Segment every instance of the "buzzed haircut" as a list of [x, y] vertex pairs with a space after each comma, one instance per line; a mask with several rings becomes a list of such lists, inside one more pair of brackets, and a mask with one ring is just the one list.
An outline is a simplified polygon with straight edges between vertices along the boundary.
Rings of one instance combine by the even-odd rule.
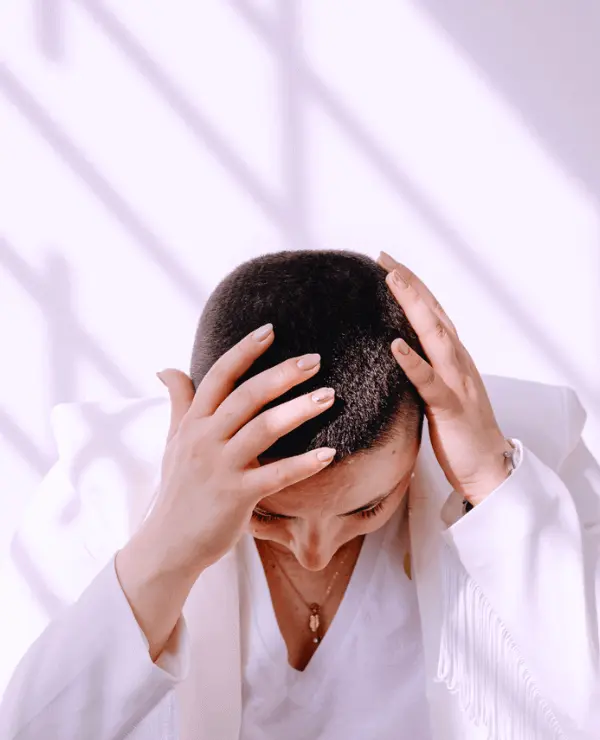
[[335, 388], [336, 398], [333, 407], [281, 438], [260, 457], [279, 458], [297, 455], [322, 446], [334, 447], [337, 451], [333, 464], [353, 454], [367, 452], [385, 444], [398, 432], [420, 439], [423, 425], [424, 405], [417, 391], [394, 359], [390, 346], [395, 337], [401, 337], [422, 356], [426, 357], [415, 332], [385, 283], [386, 271], [368, 256], [348, 251], [321, 250], [279, 251], [258, 257], [242, 264], [220, 282], [207, 301], [199, 321], [192, 352], [191, 376], [196, 388], [218, 358], [250, 332], [271, 321], [276, 335], [273, 343], [237, 384], [291, 357], [316, 352], [321, 355], [321, 369], [317, 374], [265, 406], [263, 410], [324, 386]]

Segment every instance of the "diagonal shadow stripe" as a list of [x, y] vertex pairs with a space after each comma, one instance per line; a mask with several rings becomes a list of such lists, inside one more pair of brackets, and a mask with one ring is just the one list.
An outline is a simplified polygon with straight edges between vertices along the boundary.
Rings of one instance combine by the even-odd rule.
[[204, 291], [190, 276], [189, 272], [170, 255], [174, 251], [161, 242], [142, 221], [132, 208], [111, 185], [103, 174], [89, 161], [85, 155], [68, 137], [9, 69], [6, 65], [0, 63], [0, 89], [32, 126], [52, 147], [56, 153], [87, 186], [109, 212], [139, 244], [147, 256], [160, 267], [189, 301], [197, 308], [204, 300]]
[[290, 206], [269, 192], [239, 155], [232, 148], [189, 100], [177, 85], [157, 63], [123, 23], [101, 3], [94, 0], [77, 0], [78, 5], [86, 10], [99, 27], [154, 89], [171, 107], [195, 138], [203, 144], [228, 174], [249, 194], [264, 213], [292, 243], [301, 241], [306, 248], [315, 248], [316, 240], [304, 230], [301, 234], [291, 233], [300, 227], [304, 228], [290, 211]]
[[[128, 397], [135, 397], [139, 395], [139, 391], [136, 387], [122, 372], [98, 343], [80, 324], [75, 316], [71, 314], [69, 328], [71, 333], [70, 341], [78, 346], [78, 355], [89, 360], [94, 366], [121, 395]], [[52, 294], [30, 267], [4, 239], [0, 239], [0, 266], [4, 267], [37, 304], [44, 316], [53, 310]]]
[[41, 476], [45, 474], [52, 464], [53, 458], [34, 443], [27, 434], [23, 431], [6, 411], [0, 408], [0, 434], [4, 439], [21, 458], [37, 473]]
[[515, 293], [511, 292], [501, 281], [495, 278], [475, 251], [439, 213], [424, 194], [386, 155], [381, 148], [360, 124], [350, 111], [319, 81], [313, 79], [309, 87], [323, 108], [340, 126], [359, 148], [378, 172], [433, 230], [437, 238], [450, 246], [453, 255], [457, 257], [460, 263], [485, 289], [493, 300], [521, 331], [531, 338], [542, 353], [569, 381], [587, 393], [600, 412], [600, 393], [598, 387], [594, 387], [565, 356], [559, 345], [553, 343], [546, 335], [542, 327], [520, 303]]
[[[560, 348], [549, 340], [543, 329], [519, 303], [518, 298], [490, 273], [473, 248], [469, 246], [450, 224], [443, 219], [422, 191], [399, 169], [358, 118], [326, 85], [308, 66], [298, 70], [297, 78], [302, 80], [307, 93], [340, 128], [377, 172], [404, 201], [408, 203], [436, 234], [437, 238], [450, 246], [453, 254], [464, 268], [487, 290], [490, 296], [523, 332], [532, 339], [543, 354], [574, 385], [581, 389], [589, 397], [589, 404], [596, 412], [600, 412], [600, 391], [589, 382], [564, 356]], [[273, 24], [266, 21], [243, 0], [228, 0], [230, 4], [269, 47], [276, 50], [278, 45]]]
[[53, 62], [62, 62], [64, 53], [63, 42], [64, 0], [33, 0], [33, 10], [36, 35], [40, 49], [46, 58]]
[[414, 4], [420, 14], [434, 24], [463, 55], [471, 62], [497, 95], [501, 96], [554, 160], [558, 161], [564, 170], [575, 176], [597, 202], [600, 195], [600, 151], [595, 143], [600, 124], [600, 98], [591, 92], [598, 87], [600, 80], [600, 47], [598, 43], [598, 32], [600, 28], [600, 4], [592, 2], [571, 3], [566, 14], [563, 0], [547, 0], [543, 3], [524, 3], [517, 0], [490, 0], [475, 4], [468, 0], [420, 0]]

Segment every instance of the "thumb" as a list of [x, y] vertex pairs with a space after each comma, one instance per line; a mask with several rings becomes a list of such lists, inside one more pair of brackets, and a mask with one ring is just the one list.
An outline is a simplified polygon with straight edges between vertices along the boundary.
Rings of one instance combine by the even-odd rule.
[[171, 406], [171, 411], [170, 424], [167, 441], [170, 441], [177, 431], [182, 420], [190, 407], [195, 395], [195, 391], [193, 383], [190, 377], [181, 371], [169, 368], [156, 375], [167, 388], [169, 395]]

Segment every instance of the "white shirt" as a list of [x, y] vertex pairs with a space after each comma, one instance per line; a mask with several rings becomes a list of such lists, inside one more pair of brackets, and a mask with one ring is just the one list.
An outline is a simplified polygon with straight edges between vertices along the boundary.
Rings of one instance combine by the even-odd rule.
[[289, 666], [286, 647], [277, 623], [263, 567], [253, 538], [247, 534], [243, 547], [245, 577], [241, 579], [241, 608], [248, 614], [249, 634], [242, 636], [243, 676], [243, 713], [240, 740], [431, 740], [426, 699], [424, 664], [416, 590], [404, 571], [403, 559], [408, 547], [406, 520], [402, 506], [384, 527], [366, 537], [342, 602], [324, 638], [303, 672]]

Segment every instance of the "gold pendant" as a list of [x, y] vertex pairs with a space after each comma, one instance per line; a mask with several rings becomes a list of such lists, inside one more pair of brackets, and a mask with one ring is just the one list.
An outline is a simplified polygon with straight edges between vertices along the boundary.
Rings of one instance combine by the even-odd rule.
[[319, 616], [320, 609], [319, 605], [315, 603], [310, 605], [311, 613], [309, 620], [309, 628], [311, 632], [315, 633], [319, 630], [320, 624], [320, 614]]

